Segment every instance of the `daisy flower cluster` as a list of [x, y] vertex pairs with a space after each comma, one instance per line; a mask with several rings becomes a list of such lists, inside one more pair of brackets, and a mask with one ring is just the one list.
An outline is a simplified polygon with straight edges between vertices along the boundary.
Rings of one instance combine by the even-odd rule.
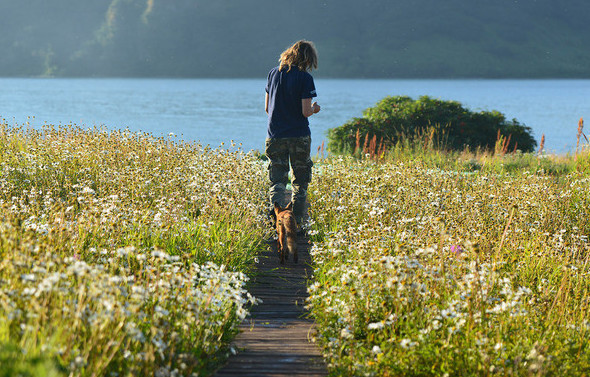
[[84, 130], [74, 126], [46, 127], [40, 131], [2, 124], [0, 129], [0, 347], [17, 347], [21, 359], [33, 360], [40, 355], [50, 358], [56, 367], [67, 375], [92, 376], [142, 375], [177, 376], [203, 375], [211, 372], [230, 351], [229, 344], [249, 305], [257, 301], [247, 293], [245, 284], [268, 231], [264, 219], [266, 180], [264, 165], [257, 157], [234, 146], [215, 149], [164, 137], [126, 131]]
[[52, 354], [73, 375], [148, 375], [154, 370], [163, 375], [190, 375], [208, 368], [207, 358], [227, 349], [227, 342], [237, 331], [237, 325], [247, 314], [246, 306], [256, 301], [245, 289], [246, 277], [242, 272], [232, 272], [211, 262], [201, 265], [194, 263], [188, 264], [177, 256], [171, 256], [162, 251], [141, 252], [132, 247], [111, 251], [101, 250], [99, 260], [91, 264], [73, 257], [59, 257], [47, 251], [33, 250], [13, 255], [11, 262], [2, 268], [3, 287], [0, 291], [0, 304], [2, 308], [3, 326], [29, 353]]
[[308, 225], [314, 245], [312, 252], [315, 265], [314, 281], [309, 286], [309, 306], [318, 324], [318, 337], [334, 375], [384, 376], [407, 375], [549, 375], [554, 374], [583, 375], [589, 366], [587, 307], [590, 302], [587, 265], [589, 224], [584, 220], [590, 215], [589, 199], [584, 184], [588, 177], [578, 173], [556, 178], [541, 172], [512, 174], [468, 173], [428, 168], [419, 162], [391, 163], [337, 157], [317, 163], [314, 185], [310, 189], [312, 219]]

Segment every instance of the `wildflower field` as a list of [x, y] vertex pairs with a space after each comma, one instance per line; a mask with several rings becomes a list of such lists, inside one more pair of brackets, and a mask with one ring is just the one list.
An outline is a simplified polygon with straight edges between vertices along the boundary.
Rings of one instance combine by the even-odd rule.
[[266, 197], [266, 174], [260, 160], [251, 155], [229, 149], [210, 149], [176, 140], [125, 131], [83, 130], [72, 126], [52, 127], [36, 130], [9, 126], [3, 122], [0, 126], [0, 366], [0, 376], [28, 375], [59, 376], [185, 376], [209, 374], [229, 351], [229, 343], [247, 312], [248, 305], [256, 300], [246, 292], [247, 273], [251, 270], [267, 230], [262, 214]]
[[366, 158], [336, 157], [316, 163], [313, 185], [310, 189], [312, 220], [308, 229], [314, 244], [315, 281], [309, 285], [309, 306], [318, 324], [320, 342], [334, 376], [468, 376], [474, 375], [559, 376], [582, 376], [590, 374], [590, 292], [589, 267], [590, 204], [588, 159], [586, 155], [569, 156], [569, 168], [558, 174], [541, 168], [554, 164], [534, 155], [521, 156], [522, 169], [504, 168], [515, 162], [515, 157], [504, 156], [480, 170], [458, 169], [459, 164], [448, 161], [446, 165], [437, 159], [409, 158], [378, 162]]
[[[589, 271], [590, 159], [588, 153], [553, 159], [535, 155], [485, 156], [441, 153], [408, 145], [394, 149], [378, 161], [364, 157], [331, 157], [316, 161], [309, 193], [311, 220], [305, 225], [312, 241], [315, 273], [309, 284], [309, 308], [317, 323], [319, 341], [333, 376], [454, 376], [458, 375], [581, 376], [590, 374], [590, 294]], [[247, 280], [271, 230], [264, 217], [268, 184], [265, 162], [253, 154], [232, 149], [213, 149], [167, 137], [124, 131], [84, 130], [69, 125], [35, 130], [0, 123], [0, 376], [209, 376], [231, 351], [229, 344], [255, 298], [247, 292]]]

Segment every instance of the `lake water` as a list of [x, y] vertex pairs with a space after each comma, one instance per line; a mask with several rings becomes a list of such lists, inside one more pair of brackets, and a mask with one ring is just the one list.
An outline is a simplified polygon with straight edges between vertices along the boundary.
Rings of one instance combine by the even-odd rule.
[[[266, 132], [266, 115], [264, 111], [264, 93], [265, 79], [40, 79], [0, 78], [0, 116], [9, 124], [23, 124], [28, 122], [35, 127], [45, 124], [74, 124], [84, 127], [103, 126], [109, 129], [126, 129], [148, 132], [158, 136], [174, 133], [181, 140], [196, 141], [216, 147], [231, 140], [241, 143], [244, 149], [263, 149]], [[317, 99], [323, 110], [310, 118], [314, 152], [326, 137], [326, 131], [362, 114], [363, 110], [389, 95], [407, 95], [415, 98], [423, 94], [446, 100], [457, 100], [470, 110], [497, 110], [505, 114], [508, 119], [514, 118], [533, 129], [535, 137], [539, 143], [542, 133], [546, 136], [546, 151], [564, 153], [575, 149], [578, 120], [582, 117], [590, 120], [590, 80], [372, 80], [316, 79]]]

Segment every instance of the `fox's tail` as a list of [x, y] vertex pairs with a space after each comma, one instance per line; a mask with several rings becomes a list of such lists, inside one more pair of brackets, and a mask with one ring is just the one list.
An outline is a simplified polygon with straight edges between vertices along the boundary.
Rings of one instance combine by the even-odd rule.
[[285, 224], [285, 228], [287, 241], [287, 248], [289, 252], [293, 254], [293, 258], [294, 262], [298, 262], [297, 243], [297, 225], [295, 220], [292, 216], [287, 219], [287, 224]]

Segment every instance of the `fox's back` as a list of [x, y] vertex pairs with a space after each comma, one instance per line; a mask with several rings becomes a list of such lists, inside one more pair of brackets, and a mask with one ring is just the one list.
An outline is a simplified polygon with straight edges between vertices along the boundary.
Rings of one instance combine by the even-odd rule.
[[297, 226], [294, 216], [292, 212], [293, 211], [283, 211], [278, 214], [277, 219], [284, 227], [287, 234], [288, 233], [289, 234], [293, 232], [296, 232]]

